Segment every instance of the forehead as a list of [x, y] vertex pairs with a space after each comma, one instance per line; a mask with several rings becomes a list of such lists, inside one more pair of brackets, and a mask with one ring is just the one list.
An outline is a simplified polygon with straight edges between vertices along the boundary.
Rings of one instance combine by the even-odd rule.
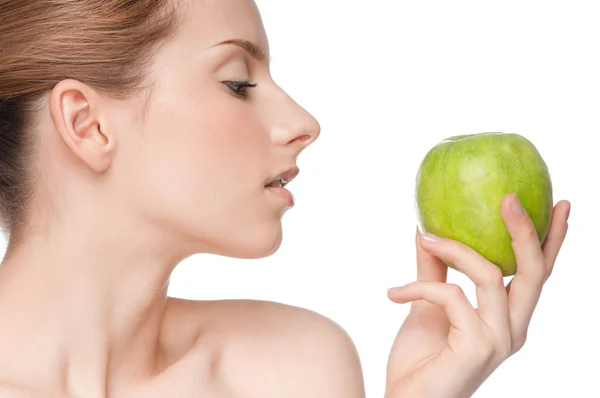
[[180, 31], [180, 38], [196, 48], [206, 48], [223, 41], [233, 39], [242, 39], [255, 43], [268, 53], [268, 42], [258, 7], [253, 0], [184, 0], [180, 2], [184, 18], [183, 24]]

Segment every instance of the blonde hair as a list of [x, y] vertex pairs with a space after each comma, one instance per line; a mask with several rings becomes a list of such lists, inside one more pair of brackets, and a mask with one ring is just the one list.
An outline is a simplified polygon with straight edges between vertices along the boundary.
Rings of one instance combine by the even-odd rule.
[[4, 0], [0, 4], [0, 226], [6, 238], [10, 238], [12, 247], [19, 239], [27, 220], [27, 210], [35, 191], [35, 163], [37, 148], [37, 136], [32, 129], [38, 101], [60, 81], [66, 79], [78, 80], [103, 93], [120, 99], [149, 96], [152, 88], [148, 78], [149, 66], [152, 57], [162, 44], [175, 35], [181, 22], [181, 15], [174, 0]]

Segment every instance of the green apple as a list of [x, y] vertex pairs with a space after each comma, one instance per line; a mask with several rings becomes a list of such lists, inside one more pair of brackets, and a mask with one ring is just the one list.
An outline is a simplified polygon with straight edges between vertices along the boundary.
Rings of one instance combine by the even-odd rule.
[[[512, 239], [507, 230], [500, 213], [500, 204], [506, 194], [515, 193], [534, 224], [540, 243], [544, 242], [550, 225], [553, 203], [551, 178], [546, 164], [535, 146], [527, 139], [517, 134], [493, 133], [476, 134], [455, 136], [444, 140], [430, 150], [422, 161], [417, 174], [415, 195], [418, 218], [421, 230], [444, 238], [448, 238], [464, 243], [501, 269], [504, 276], [514, 275], [518, 269], [511, 243]], [[451, 262], [444, 261], [446, 265], [456, 268]]]

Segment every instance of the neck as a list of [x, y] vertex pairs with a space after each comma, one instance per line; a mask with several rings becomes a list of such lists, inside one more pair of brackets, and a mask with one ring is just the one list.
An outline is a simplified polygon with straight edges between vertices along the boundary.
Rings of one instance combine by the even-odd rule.
[[[79, 223], [40, 235], [32, 236], [6, 258], [0, 267], [0, 315], [3, 327], [0, 336], [0, 358], [11, 358], [10, 363], [0, 360], [0, 380], [11, 380], [18, 383], [48, 386], [79, 396], [104, 396], [122, 381], [133, 382], [150, 377], [154, 369], [158, 353], [160, 333], [166, 301], [169, 276], [175, 265], [186, 256], [168, 249], [177, 246], [172, 242], [164, 242], [164, 236], [152, 235], [150, 228], [128, 227], [121, 223], [87, 219], [85, 224]], [[99, 225], [112, 225], [108, 231], [102, 231]]]

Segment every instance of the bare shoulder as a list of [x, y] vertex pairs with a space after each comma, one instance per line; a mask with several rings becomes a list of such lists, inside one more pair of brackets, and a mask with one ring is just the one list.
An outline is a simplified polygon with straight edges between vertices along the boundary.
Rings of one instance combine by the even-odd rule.
[[175, 315], [171, 320], [181, 325], [180, 319], [186, 318], [193, 326], [184, 329], [184, 341], [194, 339], [197, 348], [208, 345], [219, 352], [214, 374], [231, 388], [234, 396], [257, 397], [317, 398], [321, 397], [336, 398], [361, 398], [365, 397], [363, 377], [358, 353], [352, 340], [342, 327], [328, 318], [312, 311], [297, 307], [268, 301], [246, 300], [198, 301], [171, 299], [170, 306]]

